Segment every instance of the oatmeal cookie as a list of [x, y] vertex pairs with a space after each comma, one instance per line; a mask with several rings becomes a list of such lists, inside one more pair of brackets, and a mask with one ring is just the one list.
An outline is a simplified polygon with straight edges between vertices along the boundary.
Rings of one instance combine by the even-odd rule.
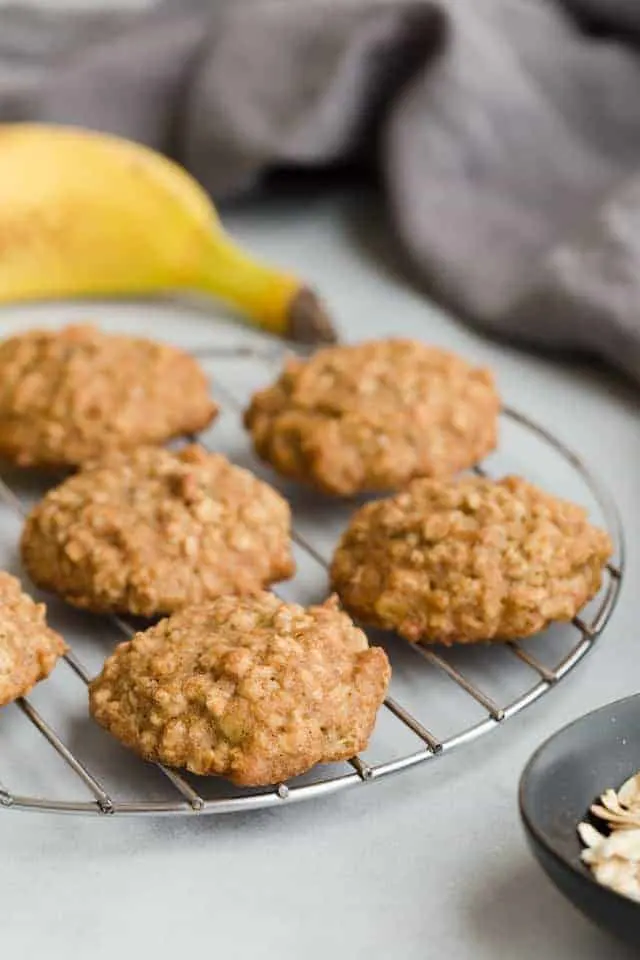
[[344, 761], [365, 748], [390, 678], [390, 666], [382, 648], [369, 648], [366, 637], [332, 600], [310, 608], [284, 603], [270, 593], [249, 597], [221, 597], [211, 603], [185, 609], [119, 646], [90, 686], [90, 710], [96, 720], [122, 742], [146, 758], [201, 774], [219, 774], [239, 785], [263, 785], [276, 783], [307, 771], [317, 763]]
[[552, 496], [520, 478], [510, 476], [499, 481], [468, 477], [450, 481], [416, 480], [397, 496], [367, 504], [355, 514], [334, 555], [331, 571], [332, 584], [349, 612], [369, 624], [395, 630], [410, 640], [450, 644], [526, 637], [542, 630], [553, 621], [569, 621], [600, 588], [602, 569], [613, 549], [607, 533], [589, 524], [583, 508]]
[[107, 334], [89, 325], [67, 327], [59, 331], [35, 330], [0, 342], [0, 456], [23, 466], [66, 466], [75, 467], [110, 450], [127, 450], [143, 444], [160, 444], [174, 437], [196, 432], [209, 425], [218, 410], [209, 396], [206, 376], [193, 358], [173, 347], [148, 340]]
[[308, 483], [329, 494], [348, 496], [365, 491], [394, 489], [419, 476], [445, 477], [473, 465], [495, 447], [500, 401], [490, 371], [473, 367], [457, 355], [411, 340], [391, 339], [321, 349], [308, 360], [291, 359], [274, 385], [255, 394], [245, 416], [245, 425], [252, 435], [257, 454], [284, 475]]
[[22, 558], [36, 585], [62, 595], [71, 604], [97, 612], [111, 611], [147, 616], [170, 613], [189, 604], [211, 599], [222, 593], [253, 592], [293, 574], [290, 539], [290, 511], [287, 503], [273, 489], [249, 472], [231, 464], [222, 456], [192, 445], [177, 452], [150, 447], [116, 455], [85, 468], [48, 493], [28, 516], [22, 539]]
[[45, 617], [46, 611], [43, 604], [37, 604], [22, 591], [19, 580], [0, 570], [0, 707], [28, 693], [37, 682], [47, 677], [67, 648], [61, 636], [47, 626]]

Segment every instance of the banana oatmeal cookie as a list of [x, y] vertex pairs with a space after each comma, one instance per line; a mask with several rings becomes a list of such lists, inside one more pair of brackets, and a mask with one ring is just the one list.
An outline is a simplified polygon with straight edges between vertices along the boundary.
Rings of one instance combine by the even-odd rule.
[[366, 491], [394, 489], [419, 476], [446, 477], [475, 464], [495, 447], [500, 400], [490, 371], [473, 367], [457, 355], [411, 340], [391, 339], [321, 349], [308, 360], [291, 359], [274, 385], [255, 394], [245, 416], [245, 424], [252, 434], [257, 454], [284, 475], [308, 483], [330, 494], [347, 496]]
[[0, 570], [0, 707], [28, 693], [37, 682], [47, 677], [67, 648], [61, 636], [47, 626], [45, 605], [36, 603], [22, 591], [19, 580]]
[[35, 583], [64, 597], [71, 604], [97, 612], [111, 611], [147, 616], [170, 613], [189, 604], [205, 601], [224, 593], [255, 592], [272, 583], [290, 577], [294, 571], [290, 543], [290, 509], [280, 495], [248, 471], [232, 465], [222, 456], [193, 445], [176, 452], [150, 447], [119, 454], [84, 468], [47, 494], [28, 516], [22, 539], [22, 558]]
[[194, 359], [174, 347], [144, 339], [106, 334], [91, 325], [69, 326], [59, 331], [35, 330], [0, 341], [0, 456], [23, 466], [77, 466], [110, 450], [127, 450], [143, 444], [160, 444], [172, 438], [196, 432], [210, 424], [218, 410], [210, 398], [206, 376]]
[[337, 606], [335, 599], [307, 608], [282, 602], [272, 594], [264, 593], [251, 597], [221, 597], [211, 603], [185, 609], [119, 646], [90, 687], [90, 710], [95, 719], [123, 743], [145, 758], [198, 773], [223, 775], [238, 785], [263, 785], [276, 783], [304, 772], [318, 763], [346, 760], [365, 748], [390, 678], [390, 666], [382, 648], [369, 648], [366, 637]]
[[542, 630], [553, 621], [569, 621], [600, 588], [602, 569], [613, 549], [607, 533], [588, 524], [586, 512], [575, 504], [553, 497], [520, 478], [510, 476], [498, 481], [466, 476], [456, 481], [417, 480], [397, 496], [367, 504], [355, 514], [333, 557], [331, 581], [349, 613], [372, 625], [395, 630], [410, 640], [451, 644], [526, 637]]

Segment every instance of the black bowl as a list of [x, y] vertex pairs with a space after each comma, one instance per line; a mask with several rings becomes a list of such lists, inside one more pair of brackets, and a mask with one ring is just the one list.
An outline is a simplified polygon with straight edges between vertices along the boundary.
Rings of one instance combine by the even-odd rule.
[[589, 806], [609, 787], [618, 788], [627, 779], [640, 770], [640, 695], [636, 695], [598, 709], [567, 726], [544, 743], [531, 758], [521, 778], [519, 795], [520, 811], [529, 844], [537, 860], [561, 892], [590, 919], [636, 948], [640, 943], [640, 905], [598, 884], [580, 858], [582, 847], [576, 829], [579, 822], [588, 818]]

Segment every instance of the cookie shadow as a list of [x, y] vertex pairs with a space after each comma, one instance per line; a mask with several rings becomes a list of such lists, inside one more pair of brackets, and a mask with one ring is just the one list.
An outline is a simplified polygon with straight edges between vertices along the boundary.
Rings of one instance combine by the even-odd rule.
[[[65, 731], [65, 741], [76, 757], [83, 762], [100, 785], [115, 802], [154, 806], [154, 803], [184, 803], [184, 814], [168, 818], [173, 826], [166, 828], [165, 838], [177, 831], [196, 836], [216, 830], [228, 828], [233, 832], [239, 829], [259, 831], [265, 820], [285, 815], [284, 805], [279, 799], [274, 806], [251, 808], [251, 799], [267, 792], [276, 792], [276, 787], [239, 788], [223, 778], [215, 776], [196, 776], [183, 769], [173, 771], [205, 801], [221, 801], [240, 798], [247, 801], [247, 807], [241, 806], [231, 814], [220, 815], [191, 813], [186, 802], [179, 791], [157, 765], [143, 760], [123, 746], [93, 720], [89, 714], [79, 714], [70, 719]], [[346, 771], [344, 765], [325, 765], [314, 768], [309, 773], [288, 782], [290, 786], [304, 786], [336, 773]], [[147, 810], [144, 819], [157, 824], [167, 824], [167, 818], [158, 811]], [[287, 816], [298, 815], [298, 810], [307, 804], [295, 804], [285, 812]], [[92, 795], [88, 792], [82, 799], [90, 800]], [[158, 825], [157, 830], [160, 835], [165, 829]]]
[[40, 467], [36, 469], [26, 467], [22, 468], [0, 458], [0, 475], [8, 488], [20, 499], [28, 503], [40, 500], [49, 490], [57, 486], [72, 475], [72, 471], [52, 468]]
[[87, 711], [68, 719], [66, 731], [66, 742], [72, 753], [84, 763], [108, 794], [116, 799], [125, 801], [156, 800], [168, 799], [171, 795], [161, 771], [154, 765], [146, 762], [124, 747], [96, 723]]

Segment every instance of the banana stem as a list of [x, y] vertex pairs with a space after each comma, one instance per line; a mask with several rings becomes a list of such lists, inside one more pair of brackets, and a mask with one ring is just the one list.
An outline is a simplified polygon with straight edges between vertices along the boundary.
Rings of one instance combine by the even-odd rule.
[[220, 299], [237, 308], [255, 320], [259, 325], [272, 332], [285, 333], [289, 306], [300, 288], [300, 281], [292, 275], [271, 268], [256, 261], [237, 245], [225, 237], [221, 242], [217, 237], [201, 269], [201, 273], [196, 282], [199, 290]]
[[294, 275], [273, 268], [255, 260], [226, 236], [213, 238], [195, 285], [197, 290], [219, 299], [236, 308], [268, 332], [303, 342], [311, 343], [335, 341], [336, 335], [323, 305], [316, 295]]

